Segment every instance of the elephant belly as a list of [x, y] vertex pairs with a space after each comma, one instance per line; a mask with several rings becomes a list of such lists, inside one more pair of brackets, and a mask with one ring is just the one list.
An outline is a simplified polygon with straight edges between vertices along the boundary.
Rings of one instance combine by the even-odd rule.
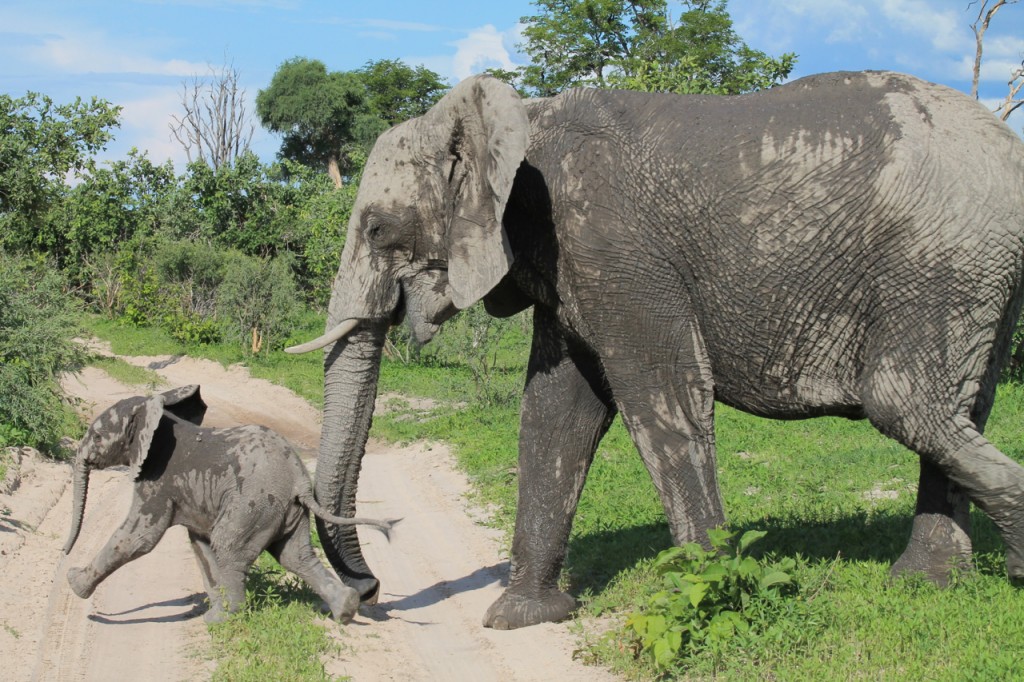
[[[778, 419], [797, 419], [821, 416], [864, 417], [861, 401], [857, 388], [856, 362], [852, 355], [857, 345], [856, 340], [823, 334], [806, 333], [790, 335], [790, 343], [751, 342], [726, 344], [724, 348], [712, 342], [708, 343], [715, 384], [715, 397], [718, 401], [752, 414]], [[732, 328], [739, 331], [743, 327], [738, 324]]]
[[763, 375], [748, 383], [737, 381], [732, 377], [727, 380], [715, 381], [715, 400], [740, 410], [759, 416], [777, 419], [800, 419], [821, 416], [837, 416], [855, 419], [864, 418], [862, 405], [854, 393], [837, 381], [830, 379], [813, 379], [788, 375]]

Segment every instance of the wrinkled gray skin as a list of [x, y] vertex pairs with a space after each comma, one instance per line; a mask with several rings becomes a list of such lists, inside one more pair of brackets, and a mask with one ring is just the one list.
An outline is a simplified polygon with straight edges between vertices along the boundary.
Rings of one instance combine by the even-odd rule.
[[[507, 86], [482, 76], [465, 80], [423, 117], [398, 125], [379, 139], [367, 162], [331, 299], [328, 330], [351, 318], [356, 329], [347, 335], [329, 334], [297, 351], [327, 343], [324, 427], [316, 479], [316, 494], [339, 514], [351, 513], [371, 414], [384, 329], [404, 314], [419, 341], [427, 341], [445, 319], [482, 298], [491, 314], [505, 315], [534, 306], [534, 338], [521, 414], [518, 505], [509, 587], [484, 617], [487, 627], [512, 628], [565, 618], [575, 603], [556, 586], [576, 505], [597, 445], [616, 413], [621, 414], [661, 497], [675, 542], [706, 541], [705, 530], [725, 521], [716, 477], [713, 400], [762, 416], [785, 419], [830, 415], [869, 419], [878, 430], [918, 453], [922, 462], [917, 511], [908, 547], [893, 572], [921, 572], [941, 584], [952, 564], [970, 561], [968, 499], [988, 513], [1004, 536], [1010, 579], [1024, 579], [1024, 471], [981, 436], [1020, 305], [1024, 225], [1024, 148], [1018, 138], [978, 103], [949, 89], [893, 73], [837, 73], [809, 77], [768, 91], [736, 97], [678, 96], [587, 89], [524, 102]], [[368, 599], [379, 589], [349, 528], [322, 533], [332, 565]]]
[[264, 427], [252, 425], [225, 429], [200, 428], [206, 406], [194, 384], [150, 397], [134, 397], [120, 401], [94, 419], [80, 445], [75, 464], [73, 526], [64, 551], [69, 554], [81, 529], [90, 469], [121, 465], [130, 465], [136, 484], [128, 516], [88, 567], [69, 569], [68, 580], [75, 594], [86, 599], [105, 578], [125, 564], [151, 551], [171, 525], [185, 525], [211, 602], [205, 619], [214, 623], [244, 605], [246, 572], [265, 548], [287, 569], [300, 576], [323, 598], [337, 621], [349, 622], [358, 608], [359, 595], [323, 565], [312, 549], [310, 537], [309, 510], [333, 524], [371, 524], [387, 533], [394, 522], [332, 516], [315, 502], [305, 466], [284, 438]]

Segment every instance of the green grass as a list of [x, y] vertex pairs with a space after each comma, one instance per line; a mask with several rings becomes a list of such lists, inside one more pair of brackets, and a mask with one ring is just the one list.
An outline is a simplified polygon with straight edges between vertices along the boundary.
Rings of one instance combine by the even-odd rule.
[[128, 363], [116, 357], [95, 357], [90, 360], [90, 365], [103, 370], [113, 378], [122, 383], [130, 385], [145, 386], [155, 389], [166, 384], [165, 380], [154, 371]]
[[[887, 570], [906, 545], [912, 518], [918, 470], [916, 456], [878, 434], [868, 423], [834, 419], [775, 423], [718, 405], [716, 418], [720, 484], [728, 517], [733, 528], [767, 530], [757, 552], [797, 558], [801, 601], [770, 631], [745, 639], [720, 659], [700, 655], [675, 672], [678, 679], [891, 679], [910, 680], [1013, 679], [1024, 666], [1024, 591], [1015, 591], [1006, 582], [1003, 545], [988, 518], [975, 510], [972, 515], [976, 570], [945, 591], [914, 579], [891, 580]], [[657, 583], [649, 564], [671, 542], [664, 515], [651, 481], [618, 419], [600, 445], [579, 505], [562, 581], [585, 605], [574, 627], [581, 636], [580, 657], [613, 667], [631, 679], [652, 679], [653, 671], [635, 657], [627, 639], [601, 636], [644, 600]], [[425, 439], [448, 441], [473, 484], [479, 501], [496, 507], [495, 525], [511, 532], [516, 503], [518, 402], [475, 403], [476, 387], [468, 369], [434, 360], [426, 366], [384, 361], [379, 391], [436, 399], [439, 407], [427, 414], [400, 411], [374, 417], [373, 436], [401, 442]], [[263, 602], [236, 622], [242, 642], [234, 655], [218, 645], [221, 670], [268, 665], [252, 652], [277, 651], [284, 662], [311, 655], [261, 641], [304, 641], [307, 633], [323, 647], [328, 644], [313, 606], [290, 596], [277, 605]], [[321, 355], [271, 356], [247, 362], [254, 373], [290, 386], [319, 405], [322, 388]], [[986, 434], [1010, 456], [1024, 462], [1024, 387], [1003, 385]], [[524, 375], [514, 352], [494, 380], [507, 383], [495, 395], [521, 387]], [[135, 340], [133, 331], [117, 343], [149, 349], [163, 342]], [[233, 672], [226, 679], [273, 678], [274, 672]], [[240, 362], [223, 351], [211, 352], [187, 348], [188, 353]], [[179, 346], [163, 353], [184, 352]]]
[[[765, 420], [719, 405], [716, 413], [720, 484], [730, 524], [740, 530], [755, 528], [769, 531], [757, 550], [779, 556], [799, 557], [803, 600], [813, 595], [813, 602], [761, 638], [745, 641], [723, 661], [701, 656], [676, 673], [680, 679], [902, 679], [906, 680], [1011, 679], [1024, 665], [1024, 591], [1014, 591], [1006, 581], [1002, 543], [989, 519], [977, 511], [972, 514], [977, 570], [946, 591], [914, 580], [891, 581], [887, 570], [906, 545], [912, 519], [918, 471], [917, 457], [877, 432], [866, 422], [827, 418], [794, 422]], [[592, 616], [612, 616], [612, 624], [638, 605], [657, 584], [649, 564], [671, 541], [658, 496], [620, 421], [616, 421], [597, 451], [578, 510], [561, 583], [585, 603], [578, 627], [585, 640], [581, 656], [616, 668], [629, 678], [648, 679], [654, 674], [621, 638], [603, 639], [586, 626]], [[375, 417], [374, 435], [400, 442], [426, 438], [451, 442], [481, 501], [497, 505], [496, 525], [510, 532], [515, 516], [518, 405], [484, 407], [473, 404], [462, 408], [441, 407], [427, 419], [409, 420], [399, 413]], [[1024, 462], [1024, 387], [1003, 385], [986, 433], [1009, 456]], [[394, 391], [408, 385], [417, 395], [445, 400], [468, 388], [471, 378], [449, 368], [433, 384], [434, 369], [386, 366], [381, 381]]]
[[10, 456], [2, 449], [0, 449], [0, 483], [6, 480], [8, 468], [11, 462]]
[[286, 680], [298, 682], [311, 682], [331, 679], [325, 671], [321, 656], [336, 653], [338, 646], [328, 638], [318, 610], [320, 599], [296, 577], [287, 576], [270, 556], [264, 553], [250, 571], [247, 584], [247, 602], [245, 608], [224, 622], [210, 627], [214, 656], [219, 664], [213, 676], [214, 682], [262, 682], [266, 680]]

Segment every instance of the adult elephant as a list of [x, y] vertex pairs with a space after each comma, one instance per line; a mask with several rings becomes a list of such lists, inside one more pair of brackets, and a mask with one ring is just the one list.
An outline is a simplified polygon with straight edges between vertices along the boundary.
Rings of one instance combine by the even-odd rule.
[[[968, 498], [982, 508], [1003, 532], [1010, 579], [1024, 579], [1024, 470], [981, 436], [1022, 298], [1024, 219], [1024, 145], [977, 102], [946, 88], [891, 72], [820, 74], [760, 93], [734, 97], [658, 95], [585, 89], [525, 102], [508, 86], [484, 76], [464, 80], [426, 114], [381, 135], [366, 164], [331, 299], [327, 334], [295, 351], [327, 346], [324, 422], [315, 494], [341, 516], [352, 515], [386, 327], [406, 316], [418, 341], [428, 341], [444, 320], [481, 299], [499, 317], [534, 306], [534, 335], [521, 416], [518, 505], [509, 587], [485, 615], [485, 626], [511, 628], [564, 618], [575, 603], [556, 587], [574, 512], [596, 445], [619, 412], [659, 492], [675, 542], [706, 540], [705, 530], [725, 521], [715, 469], [713, 406], [716, 400], [757, 415], [786, 419], [828, 415], [862, 418], [920, 455], [921, 474], [913, 536], [893, 571], [921, 571], [941, 583], [953, 562], [969, 561]], [[372, 599], [378, 588], [351, 529], [319, 527], [334, 568]]]

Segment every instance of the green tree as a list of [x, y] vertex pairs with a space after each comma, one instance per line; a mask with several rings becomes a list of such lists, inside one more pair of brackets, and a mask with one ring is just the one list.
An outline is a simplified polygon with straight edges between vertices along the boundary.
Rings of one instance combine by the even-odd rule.
[[343, 176], [349, 169], [344, 167], [346, 147], [358, 139], [357, 130], [365, 124], [370, 113], [365, 86], [359, 77], [351, 72], [328, 72], [323, 62], [302, 58], [294, 58], [281, 64], [266, 89], [259, 91], [256, 100], [256, 112], [263, 126], [272, 131], [283, 135], [280, 156], [303, 164], [326, 169], [337, 188], [343, 185]]
[[38, 226], [51, 207], [60, 200], [66, 190], [65, 179], [70, 173], [79, 174], [94, 167], [93, 155], [104, 148], [112, 138], [112, 130], [118, 126], [120, 108], [96, 97], [87, 102], [79, 98], [70, 104], [58, 105], [45, 95], [30, 92], [20, 99], [0, 93], [0, 245], [22, 251], [39, 250], [43, 245], [37, 243]]
[[523, 48], [533, 62], [520, 70], [521, 85], [539, 96], [550, 96], [572, 86], [616, 87], [641, 90], [686, 93], [736, 94], [769, 87], [787, 78], [795, 63], [795, 54], [786, 54], [776, 58], [749, 47], [735, 32], [724, 0], [693, 0], [680, 3], [683, 10], [676, 20], [671, 14], [667, 0], [534, 0], [539, 13], [521, 19], [525, 23]]
[[412, 67], [399, 60], [385, 60], [371, 61], [356, 72], [365, 85], [371, 111], [376, 115], [385, 126], [389, 127], [425, 113], [446, 93], [450, 86], [436, 73], [421, 65]]
[[257, 95], [257, 114], [265, 128], [284, 135], [280, 156], [284, 159], [327, 170], [336, 187], [341, 187], [345, 178], [355, 176], [378, 135], [395, 124], [426, 112], [447, 91], [448, 86], [439, 75], [422, 66], [411, 67], [398, 60], [368, 61], [361, 69], [347, 72], [329, 72], [321, 61], [296, 58], [283, 63], [275, 74], [269, 87]]
[[178, 191], [178, 181], [171, 162], [160, 165], [153, 164], [144, 154], [133, 148], [126, 159], [114, 161], [104, 168], [95, 168], [76, 186], [67, 190], [63, 199], [52, 207], [45, 220], [37, 229], [36, 242], [71, 278], [73, 284], [87, 285], [92, 274], [88, 265], [104, 254], [112, 253], [137, 235], [154, 235], [170, 229], [170, 224], [180, 220], [180, 211], [169, 203]]
[[76, 298], [67, 296], [60, 272], [44, 262], [6, 255], [0, 250], [0, 396], [0, 445], [28, 445], [53, 452], [68, 423], [68, 412], [59, 383], [60, 374], [79, 369], [85, 361], [85, 349], [72, 340], [78, 332]]

